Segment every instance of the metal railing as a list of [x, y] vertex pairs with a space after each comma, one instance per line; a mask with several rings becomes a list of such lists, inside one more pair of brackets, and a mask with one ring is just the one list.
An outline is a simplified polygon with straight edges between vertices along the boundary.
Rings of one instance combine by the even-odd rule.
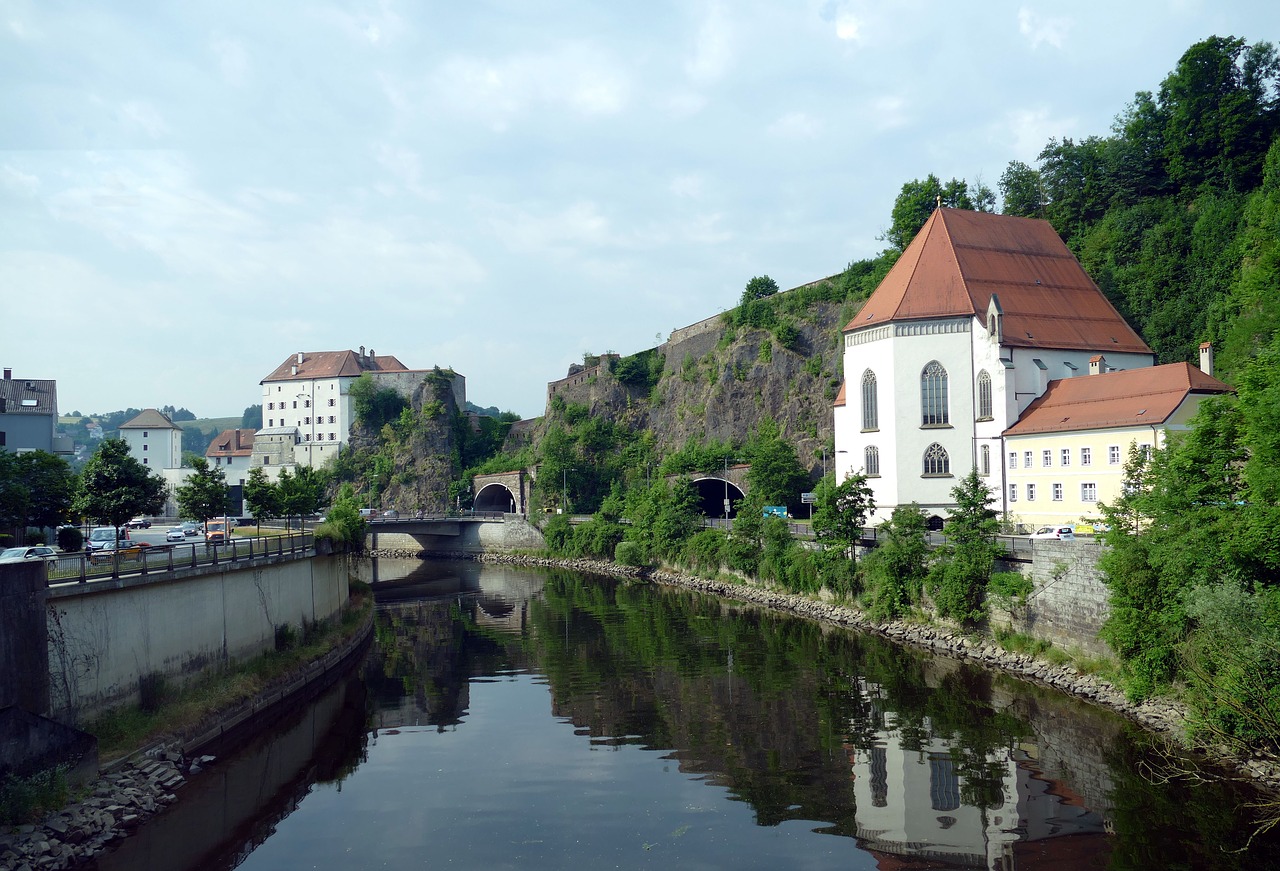
[[170, 573], [177, 570], [237, 563], [244, 563], [282, 557], [299, 558], [314, 554], [314, 536], [310, 533], [295, 533], [285, 535], [253, 537], [234, 537], [224, 542], [205, 541], [125, 548], [121, 551], [64, 554], [47, 562], [48, 584], [81, 583], [102, 579]]

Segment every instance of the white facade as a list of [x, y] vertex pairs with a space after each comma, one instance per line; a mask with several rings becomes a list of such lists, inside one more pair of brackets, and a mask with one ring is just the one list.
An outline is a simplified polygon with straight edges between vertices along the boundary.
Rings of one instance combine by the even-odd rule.
[[[917, 501], [928, 514], [941, 516], [954, 501], [950, 492], [960, 478], [976, 467], [998, 499], [1004, 490], [1001, 435], [1053, 379], [1088, 375], [1091, 350], [1015, 348], [1002, 345], [998, 333], [978, 318], [954, 317], [889, 323], [845, 333], [844, 369], [846, 380], [845, 406], [835, 408], [835, 437], [837, 482], [856, 472], [867, 473], [877, 508], [872, 523], [886, 521], [895, 506]], [[926, 369], [935, 363], [945, 374], [945, 395], [938, 397], [944, 422], [927, 422], [924, 403]], [[1150, 354], [1117, 353], [1107, 361], [1119, 369], [1151, 366]], [[876, 427], [864, 426], [864, 382], [874, 375]], [[986, 393], [979, 380], [989, 384], [990, 406], [981, 399]], [[879, 473], [872, 474], [878, 456]]]
[[129, 447], [131, 455], [144, 465], [154, 470], [173, 469], [182, 467], [182, 429], [174, 424], [167, 416], [155, 409], [147, 409], [119, 427], [119, 436]]
[[263, 382], [262, 387], [263, 429], [296, 427], [300, 437], [294, 453], [297, 465], [319, 466], [338, 453], [341, 445], [346, 444], [354, 416], [353, 406], [347, 390], [356, 377], [337, 377], [292, 380], [284, 382]]

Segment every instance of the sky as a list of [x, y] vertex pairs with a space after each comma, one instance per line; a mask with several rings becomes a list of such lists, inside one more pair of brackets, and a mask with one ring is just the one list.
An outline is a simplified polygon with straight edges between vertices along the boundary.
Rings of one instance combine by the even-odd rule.
[[174, 405], [204, 417], [237, 416], [261, 399], [260, 381], [295, 352], [371, 348], [412, 368], [451, 367], [466, 377], [469, 401], [530, 417], [543, 414], [545, 387], [587, 352], [631, 354], [659, 344], [671, 331], [733, 307], [750, 277], [769, 274], [784, 289], [833, 274], [882, 250], [894, 200], [904, 183], [932, 174], [992, 187], [1013, 159], [1033, 165], [1049, 138], [1104, 136], [1137, 91], [1156, 91], [1187, 47], [1214, 34], [1280, 43], [1280, 2], [1207, 0], [1046, 3], [898, 0], [701, 0], [629, 2], [186, 0], [181, 3], [0, 0], [0, 363], [18, 378], [56, 379], [60, 411], [90, 413]]

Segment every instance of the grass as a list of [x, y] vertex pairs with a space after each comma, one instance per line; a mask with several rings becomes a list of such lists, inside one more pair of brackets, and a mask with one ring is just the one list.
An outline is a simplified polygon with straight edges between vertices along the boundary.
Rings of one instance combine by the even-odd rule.
[[352, 581], [350, 601], [337, 618], [297, 630], [277, 632], [277, 638], [292, 638], [294, 643], [281, 650], [270, 651], [255, 658], [206, 675], [180, 688], [169, 687], [163, 680], [154, 680], [145, 705], [131, 705], [111, 711], [84, 726], [84, 730], [98, 737], [100, 758], [107, 760], [122, 758], [148, 746], [163, 736], [189, 734], [218, 714], [254, 697], [307, 663], [320, 657], [349, 638], [359, 629], [372, 606], [373, 599], [368, 585]]

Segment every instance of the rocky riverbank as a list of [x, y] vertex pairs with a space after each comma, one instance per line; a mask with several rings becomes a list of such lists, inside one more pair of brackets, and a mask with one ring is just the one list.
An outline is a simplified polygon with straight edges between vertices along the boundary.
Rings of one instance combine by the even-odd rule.
[[[699, 578], [663, 570], [646, 570], [598, 560], [545, 558], [528, 555], [493, 553], [430, 554], [431, 558], [464, 558], [485, 562], [562, 568], [617, 577], [641, 579], [694, 590], [885, 636], [897, 642], [954, 658], [968, 660], [1056, 689], [1115, 712], [1185, 749], [1186, 708], [1175, 702], [1159, 699], [1133, 703], [1113, 684], [1068, 665], [1055, 665], [1025, 654], [1007, 652], [991, 639], [979, 637], [945, 626], [901, 621], [873, 622], [864, 612], [849, 606], [779, 591], [758, 584]], [[1280, 793], [1280, 759], [1262, 755], [1244, 759], [1202, 750], [1197, 751], [1272, 792]], [[421, 558], [422, 552], [387, 552], [374, 555]]]

